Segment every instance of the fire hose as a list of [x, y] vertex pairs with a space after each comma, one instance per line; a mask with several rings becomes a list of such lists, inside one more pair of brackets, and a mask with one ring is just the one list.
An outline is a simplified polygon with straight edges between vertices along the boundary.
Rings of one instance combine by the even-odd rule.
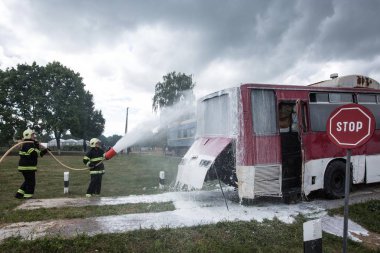
[[[47, 150], [48, 152], [53, 158], [55, 160], [61, 165], [66, 168], [72, 170], [80, 171], [84, 170], [88, 170], [89, 169], [88, 167], [84, 168], [73, 168], [68, 166], [64, 164], [56, 158], [48, 148]], [[12, 150], [16, 148], [22, 144], [27, 143], [35, 143], [32, 141], [23, 141], [16, 144], [9, 149], [8, 149], [6, 153], [1, 157], [0, 162], [1, 163], [4, 159]], [[101, 164], [105, 160], [103, 160], [101, 161], [95, 165], [95, 167]]]

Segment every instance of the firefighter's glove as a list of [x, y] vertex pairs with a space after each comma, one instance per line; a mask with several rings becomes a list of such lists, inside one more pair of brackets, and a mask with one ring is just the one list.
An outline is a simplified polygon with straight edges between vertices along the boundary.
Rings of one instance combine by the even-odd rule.
[[34, 141], [34, 144], [35, 148], [39, 148], [39, 144], [40, 145], [38, 141]]
[[92, 169], [96, 167], [90, 162], [89, 162], [85, 165], [90, 169]]
[[42, 157], [46, 154], [48, 150], [46, 149], [42, 150], [40, 153], [41, 158]]

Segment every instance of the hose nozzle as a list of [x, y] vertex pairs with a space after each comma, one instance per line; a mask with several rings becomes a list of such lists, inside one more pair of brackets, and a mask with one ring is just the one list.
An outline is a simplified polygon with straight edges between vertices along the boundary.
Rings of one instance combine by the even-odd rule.
[[106, 160], [108, 160], [115, 156], [117, 154], [115, 150], [112, 148], [110, 149], [106, 152], [104, 156]]

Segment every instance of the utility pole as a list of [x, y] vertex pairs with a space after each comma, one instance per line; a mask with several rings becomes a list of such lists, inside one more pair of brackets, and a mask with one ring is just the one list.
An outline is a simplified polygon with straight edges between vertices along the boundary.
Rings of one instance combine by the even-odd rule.
[[127, 107], [126, 112], [126, 118], [125, 131], [125, 135], [127, 133], [128, 129], [128, 111], [129, 107]]
[[[125, 130], [125, 134], [127, 134], [128, 128], [128, 111], [129, 107], [127, 107], [126, 112], [126, 117]], [[130, 152], [130, 147], [127, 147], [126, 152], [127, 156]]]

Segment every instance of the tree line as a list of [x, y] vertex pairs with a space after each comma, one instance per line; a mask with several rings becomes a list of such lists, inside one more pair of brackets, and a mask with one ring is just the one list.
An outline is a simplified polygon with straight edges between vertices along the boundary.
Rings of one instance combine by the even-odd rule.
[[[43, 67], [34, 62], [30, 65], [26, 64], [19, 64], [15, 67], [0, 70], [0, 142], [2, 146], [11, 145], [22, 137], [22, 132], [28, 127], [36, 131], [41, 141], [48, 142], [53, 135], [57, 142], [57, 147], [60, 151], [60, 140], [68, 136], [84, 140], [84, 151], [86, 147], [85, 139], [97, 136], [101, 139], [104, 145], [113, 146], [121, 136], [117, 135], [106, 137], [102, 135], [105, 123], [101, 110], [96, 110], [94, 106], [93, 95], [85, 89], [82, 77], [77, 73], [55, 61]], [[165, 108], [171, 106], [181, 100], [193, 100], [194, 96], [192, 91], [195, 85], [191, 75], [173, 71], [163, 76], [163, 81], [156, 83], [152, 106], [153, 111], [160, 111], [165, 114]], [[160, 137], [151, 142], [164, 144], [166, 140], [166, 133], [159, 133]]]
[[35, 130], [40, 135], [45, 136], [49, 136], [53, 135], [57, 142], [58, 149], [60, 149], [60, 141], [63, 135], [70, 131], [72, 136], [85, 140], [94, 136], [100, 136], [104, 130], [105, 119], [103, 117], [101, 110], [96, 110], [94, 106], [93, 95], [86, 90], [81, 75], [55, 61], [44, 66], [40, 66], [34, 62], [30, 65], [26, 64], [18, 64], [16, 68], [12, 67], [5, 70], [0, 70], [0, 142], [8, 145], [21, 138], [22, 132], [28, 127]]

